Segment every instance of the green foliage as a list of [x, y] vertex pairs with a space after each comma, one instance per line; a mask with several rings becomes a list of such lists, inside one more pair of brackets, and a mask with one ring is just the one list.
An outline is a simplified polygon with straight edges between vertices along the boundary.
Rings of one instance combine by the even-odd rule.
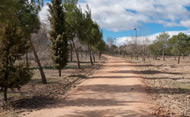
[[170, 38], [168, 42], [171, 49], [171, 52], [174, 53], [179, 53], [177, 54], [181, 55], [181, 53], [185, 53], [189, 48], [190, 44], [190, 39], [187, 35], [183, 33], [179, 33], [178, 35], [174, 35], [171, 39]]
[[167, 33], [164, 32], [162, 33], [158, 36], [156, 38], [156, 42], [161, 49], [163, 49], [167, 48], [168, 44], [168, 40], [170, 37], [171, 36]]
[[88, 6], [87, 7], [87, 11], [86, 9], [85, 14], [81, 14], [79, 19], [80, 23], [79, 21], [80, 26], [78, 26], [78, 33], [79, 41], [83, 44], [91, 46], [95, 46], [97, 43], [98, 42], [102, 39], [103, 36], [101, 30], [100, 32], [100, 28], [98, 24], [92, 20], [91, 16], [91, 12]]
[[71, 40], [75, 38], [77, 34], [78, 30], [77, 32], [78, 29], [79, 21], [80, 16], [79, 18], [80, 13], [82, 13], [82, 11], [80, 11], [80, 10], [77, 6], [77, 4], [78, 0], [65, 0], [64, 3], [65, 13], [66, 27], [66, 31], [68, 39]]
[[81, 19], [79, 24], [81, 25], [78, 27], [78, 36], [80, 43], [87, 45], [87, 46], [91, 44], [92, 41], [90, 41], [92, 38], [92, 34], [91, 36], [92, 32], [92, 28], [93, 22], [91, 16], [91, 12], [88, 6], [87, 7], [87, 11], [86, 9], [85, 14], [81, 15], [80, 14], [80, 19]]
[[19, 0], [17, 4], [18, 10], [19, 13], [15, 16], [18, 18], [19, 23], [16, 25], [20, 25], [18, 26], [22, 27], [22, 32], [25, 34], [23, 35], [30, 36], [31, 33], [36, 33], [40, 28], [40, 22], [38, 18], [38, 8], [37, 8], [38, 6], [34, 3], [29, 3], [28, 1], [24, 0]]
[[[17, 26], [17, 24], [16, 20], [12, 21], [6, 24], [4, 28], [5, 32], [3, 36], [0, 37], [0, 54], [1, 52], [0, 61], [0, 85], [2, 92], [3, 90], [6, 95], [8, 87], [9, 88], [19, 88], [23, 85], [27, 83], [30, 79], [32, 75], [28, 68], [21, 64], [22, 65], [17, 65], [16, 62], [19, 59], [24, 55], [27, 49], [26, 44], [26, 40], [23, 36], [20, 31], [20, 27]], [[7, 101], [7, 97], [5, 96], [4, 98], [6, 102]]]
[[68, 53], [68, 47], [67, 40], [66, 27], [65, 14], [63, 8], [62, 0], [51, 0], [52, 4], [49, 4], [49, 10], [51, 17], [50, 15], [49, 19], [51, 26], [51, 31], [49, 32], [50, 36], [51, 44], [51, 57], [53, 61], [54, 65], [55, 68], [59, 70], [60, 70], [65, 67], [67, 63]]
[[[27, 69], [29, 68], [23, 65], [25, 64], [21, 64], [19, 65], [13, 65], [9, 66], [9, 69], [6, 69], [0, 65], [0, 82], [1, 90], [3, 91], [4, 88], [11, 88], [13, 90], [15, 88], [20, 89], [22, 85], [24, 85], [28, 83], [28, 80], [29, 82], [32, 76], [32, 72]], [[8, 74], [9, 74], [8, 76], [6, 72], [10, 72]], [[4, 77], [6, 76], [7, 75], [7, 76], [8, 77]]]
[[9, 0], [6, 2], [3, 0], [0, 5], [0, 9], [4, 9], [0, 11], [0, 16], [1, 14], [2, 18], [0, 21], [0, 54], [1, 52], [0, 61], [0, 86], [2, 91], [4, 91], [4, 98], [6, 102], [7, 100], [7, 89], [9, 88], [13, 89], [14, 88], [19, 88], [30, 80], [32, 76], [32, 74], [27, 67], [23, 64], [18, 62], [21, 58], [27, 51], [29, 47], [28, 42], [28, 37], [30, 37], [30, 34], [36, 32], [39, 28], [38, 11], [35, 3], [30, 3], [26, 0]]
[[161, 51], [159, 46], [157, 45], [159, 45], [158, 42], [154, 42], [153, 44], [149, 45], [148, 49], [150, 53], [154, 55], [158, 55], [161, 54]]
[[106, 49], [106, 44], [103, 39], [100, 39], [97, 43], [96, 41], [96, 45], [92, 48], [94, 48], [94, 50], [101, 51], [105, 51]]
[[7, 19], [13, 18], [12, 17], [16, 9], [14, 6], [15, 6], [16, 2], [13, 0], [0, 0], [0, 23], [1, 21], [5, 22], [6, 20]]
[[99, 25], [95, 22], [93, 22], [90, 33], [89, 34], [89, 39], [90, 37], [89, 43], [91, 46], [95, 46], [97, 43], [98, 42], [102, 39], [103, 36], [101, 31], [100, 30]]

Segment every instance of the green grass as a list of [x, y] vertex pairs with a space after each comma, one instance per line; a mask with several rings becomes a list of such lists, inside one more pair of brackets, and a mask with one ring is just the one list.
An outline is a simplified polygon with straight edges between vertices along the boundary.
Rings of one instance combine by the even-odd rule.
[[174, 85], [176, 86], [182, 91], [186, 93], [190, 93], [190, 84], [189, 83], [175, 82]]

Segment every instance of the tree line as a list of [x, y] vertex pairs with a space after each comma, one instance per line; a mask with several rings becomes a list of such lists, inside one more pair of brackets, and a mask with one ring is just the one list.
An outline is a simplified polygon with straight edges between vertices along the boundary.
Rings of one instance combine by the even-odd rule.
[[[146, 58], [150, 58], [150, 56], [153, 56], [153, 59], [157, 60], [158, 58], [158, 56], [162, 56], [162, 60], [165, 61], [166, 57], [164, 56], [174, 56], [178, 63], [179, 65], [181, 58], [181, 56], [190, 56], [190, 35], [184, 34], [185, 33], [180, 33], [177, 35], [173, 35], [171, 38], [170, 35], [168, 33], [164, 32], [163, 32], [157, 36], [155, 40], [151, 43], [147, 36], [140, 39], [144, 39], [142, 41], [137, 44], [135, 44], [135, 39], [136, 38], [132, 37], [132, 41], [127, 41], [126, 44], [119, 47], [118, 47], [113, 43], [114, 41], [114, 39], [109, 37], [108, 41], [108, 45], [106, 47], [106, 51], [108, 54], [115, 55], [122, 55], [123, 57], [128, 56], [129, 56], [132, 58], [139, 59], [139, 57], [140, 55], [143, 61], [147, 60], [146, 59]], [[134, 52], [136, 51], [137, 53]], [[136, 57], [135, 55], [136, 53]]]
[[[38, 14], [43, 4], [43, 0], [1, 0], [0, 3], [0, 54], [0, 84], [1, 90], [4, 94], [4, 101], [7, 102], [7, 89], [20, 89], [24, 85], [28, 83], [31, 79], [33, 74], [27, 61], [25, 64], [22, 60], [24, 55], [27, 55], [28, 52], [32, 50], [34, 54], [36, 62], [37, 62], [41, 76], [43, 85], [48, 83], [39, 58], [37, 54], [36, 49], [31, 39], [31, 35], [38, 32], [40, 28], [41, 24], [39, 19]], [[77, 6], [78, 0], [64, 0], [64, 2], [61, 0], [51, 0], [51, 3], [48, 4], [49, 8], [49, 14], [50, 30], [47, 34], [51, 42], [50, 46], [51, 56], [51, 60], [52, 58], [54, 68], [58, 70], [59, 76], [61, 76], [61, 70], [67, 65], [69, 56], [69, 50], [72, 54], [72, 49], [69, 49], [70, 44], [75, 51], [77, 59], [77, 64], [79, 69], [81, 68], [79, 55], [76, 46], [75, 42], [77, 41], [84, 45], [88, 47], [88, 50], [90, 54], [90, 62], [92, 65], [95, 61], [94, 53], [98, 53], [101, 58], [102, 51], [104, 51], [106, 45], [103, 39], [103, 33], [99, 26], [96, 22], [92, 20], [90, 9], [87, 4], [87, 9], [84, 13], [81, 8]]]
[[150, 45], [149, 46], [149, 50], [151, 54], [155, 56], [155, 59], [157, 59], [157, 56], [162, 55], [162, 58], [164, 62], [165, 60], [165, 55], [179, 56], [178, 57], [178, 63], [179, 65], [181, 56], [185, 56], [186, 54], [186, 56], [190, 54], [190, 36], [187, 36], [189, 35], [182, 33], [177, 34], [179, 35], [175, 35], [171, 37], [170, 36], [168, 33], [162, 32], [164, 33], [162, 33], [158, 36], [157, 36], [155, 41]]

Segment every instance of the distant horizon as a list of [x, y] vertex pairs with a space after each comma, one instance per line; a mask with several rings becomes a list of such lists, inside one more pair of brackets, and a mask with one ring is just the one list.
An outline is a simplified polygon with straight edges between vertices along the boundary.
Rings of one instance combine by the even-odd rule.
[[[143, 40], [143, 39], [147, 37], [149, 39], [149, 43], [151, 43], [156, 39], [156, 35], [157, 36], [163, 32], [158, 32], [160, 33], [151, 34], [153, 35], [142, 36], [142, 35], [137, 37], [137, 39], [139, 42], [140, 44]], [[132, 41], [131, 36], [125, 36], [127, 37], [122, 37], [116, 38], [117, 42], [116, 43], [117, 46], [120, 46], [128, 43], [125, 42], [127, 41], [125, 40]], [[180, 33], [180, 32], [184, 33], [188, 35], [190, 35], [190, 30], [186, 30], [182, 31], [163, 31], [169, 34], [171, 38], [173, 35], [176, 35]]]

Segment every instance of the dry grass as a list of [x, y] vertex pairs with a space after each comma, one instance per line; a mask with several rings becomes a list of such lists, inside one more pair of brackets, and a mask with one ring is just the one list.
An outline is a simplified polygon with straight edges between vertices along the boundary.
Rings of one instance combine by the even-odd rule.
[[[185, 59], [182, 59], [180, 64], [177, 64], [177, 60], [174, 59], [174, 57], [168, 57], [167, 56], [166, 61], [149, 59], [144, 62], [141, 60], [136, 60], [128, 58], [127, 60], [131, 62], [143, 76], [144, 78], [144, 82], [147, 86], [147, 88], [152, 97], [153, 101], [159, 106], [159, 111], [158, 109], [157, 114], [165, 115], [180, 116], [190, 116], [190, 61], [188, 57], [185, 57]], [[165, 111], [163, 111], [163, 107], [164, 109]], [[168, 109], [167, 114], [166, 112]]]

